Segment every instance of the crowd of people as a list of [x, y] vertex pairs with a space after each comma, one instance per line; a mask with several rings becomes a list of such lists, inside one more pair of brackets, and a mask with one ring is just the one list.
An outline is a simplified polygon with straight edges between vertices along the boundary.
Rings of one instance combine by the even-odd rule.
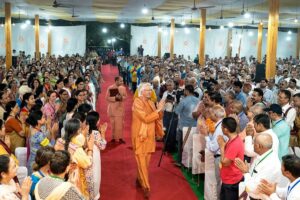
[[[283, 199], [294, 200], [300, 197], [300, 158], [296, 155], [296, 151], [290, 154], [290, 149], [294, 150], [300, 146], [300, 61], [294, 58], [278, 59], [275, 78], [257, 80], [255, 59], [246, 60], [240, 57], [207, 59], [206, 66], [200, 67], [198, 63], [179, 55], [172, 59], [147, 56], [126, 56], [118, 55], [117, 62], [120, 76], [115, 78], [115, 84], [107, 89], [108, 114], [112, 128], [112, 142], [125, 143], [123, 136], [124, 102], [127, 96], [123, 83], [129, 87], [134, 94], [132, 114], [132, 143], [138, 168], [137, 186], [144, 188], [145, 198], [149, 198], [150, 188], [148, 168], [151, 155], [155, 150], [155, 139], [163, 136], [167, 152], [171, 153], [178, 152], [176, 166], [182, 167], [182, 150], [186, 142], [183, 137], [185, 128], [197, 127], [198, 133], [204, 136], [205, 148], [214, 155], [217, 199], [239, 199], [239, 185], [243, 180], [246, 186], [245, 195], [253, 199]], [[4, 67], [4, 59], [0, 60], [0, 151], [0, 199], [100, 199], [101, 165], [100, 151], [106, 148], [105, 132], [108, 124], [100, 124], [100, 114], [95, 111], [97, 98], [103, 81], [101, 74], [102, 59], [95, 52], [83, 57], [78, 55], [59, 57], [43, 57], [37, 61], [24, 56], [18, 56], [16, 65], [8, 69]], [[19, 161], [17, 157], [19, 149], [26, 150], [25, 157], [28, 177], [24, 179], [24, 172], [17, 168]], [[204, 158], [203, 151], [198, 153]]]
[[[196, 127], [199, 134], [203, 135], [205, 147], [214, 157], [215, 167], [216, 187], [212, 189], [213, 194], [217, 194], [217, 199], [230, 200], [239, 199], [239, 184], [243, 181], [247, 189], [241, 194], [252, 199], [300, 199], [300, 160], [297, 149], [300, 145], [300, 63], [298, 58], [277, 59], [276, 76], [269, 79], [256, 77], [256, 60], [252, 57], [248, 60], [237, 56], [230, 58], [207, 58], [205, 66], [200, 67], [198, 63], [179, 55], [172, 59], [147, 56], [133, 56], [129, 57], [119, 56], [118, 61], [119, 74], [123, 77], [124, 83], [130, 87], [136, 98], [145, 92], [145, 83], [151, 83], [152, 87], [151, 91], [148, 95], [148, 99], [159, 105], [164, 104], [163, 113], [163, 125], [165, 132], [164, 140], [168, 153], [178, 152], [176, 166], [182, 166], [182, 150], [187, 138], [183, 136], [184, 127], [188, 127], [188, 132], [192, 127]], [[144, 188], [148, 197], [149, 188], [148, 179], [140, 182]], [[204, 160], [205, 155], [202, 150], [200, 153]], [[277, 184], [285, 189], [278, 188], [274, 188]], [[150, 111], [147, 116], [153, 116]], [[136, 136], [133, 130], [132, 137]]]
[[[17, 64], [6, 69], [4, 64], [6, 59], [0, 59], [0, 130], [0, 199], [96, 199], [100, 199], [101, 165], [100, 151], [106, 148], [105, 132], [107, 127], [107, 123], [100, 123], [100, 116], [96, 109], [97, 95], [102, 91], [100, 86], [102, 82], [101, 71], [102, 58], [92, 53], [83, 57], [76, 55], [60, 57], [43, 57], [37, 61], [22, 55], [17, 56]], [[25, 161], [24, 167], [18, 167], [21, 161]]]

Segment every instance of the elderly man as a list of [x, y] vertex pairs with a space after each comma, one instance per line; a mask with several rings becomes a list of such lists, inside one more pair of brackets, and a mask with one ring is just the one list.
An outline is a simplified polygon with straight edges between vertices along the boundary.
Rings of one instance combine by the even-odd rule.
[[227, 138], [223, 133], [221, 125], [222, 121], [226, 115], [225, 109], [221, 106], [219, 105], [215, 105], [217, 106], [213, 106], [210, 110], [210, 116], [211, 120], [215, 123], [214, 130], [214, 131], [211, 135], [208, 131], [208, 127], [204, 124], [199, 125], [199, 132], [205, 136], [206, 144], [206, 148], [214, 154], [215, 162], [215, 173], [217, 185], [217, 189], [216, 194], [220, 194], [221, 187], [220, 172], [219, 164], [220, 162], [220, 158], [221, 154], [220, 149], [218, 142], [218, 136], [222, 136], [226, 137], [223, 139], [227, 140]]
[[281, 164], [277, 154], [273, 151], [272, 146], [273, 145], [272, 138], [269, 134], [264, 133], [260, 133], [255, 136], [254, 141], [254, 152], [258, 155], [248, 170], [248, 165], [238, 158], [235, 160], [235, 164], [241, 171], [244, 175], [246, 190], [251, 199], [266, 199], [266, 195], [262, 194], [258, 189], [258, 184], [259, 186], [261, 179], [265, 179], [272, 182], [279, 182], [281, 177]]
[[238, 119], [239, 124], [238, 128], [238, 132], [240, 132], [244, 130], [246, 126], [249, 121], [249, 120], [243, 110], [244, 110], [243, 107], [243, 103], [241, 101], [235, 100], [233, 103], [232, 107], [232, 111], [234, 116], [231, 117], [233, 117], [237, 119]]
[[148, 199], [150, 192], [150, 187], [148, 175], [148, 171], [151, 155], [151, 153], [155, 152], [155, 136], [157, 135], [161, 138], [164, 134], [162, 128], [162, 109], [164, 108], [165, 102], [161, 100], [156, 109], [154, 103], [150, 100], [152, 89], [150, 83], [141, 83], [139, 93], [139, 97], [134, 99], [132, 110], [132, 143], [138, 170], [137, 185], [143, 188], [145, 198]]
[[119, 76], [115, 78], [115, 84], [112, 85], [108, 87], [106, 95], [106, 99], [108, 103], [108, 116], [109, 116], [112, 129], [112, 142], [114, 142], [118, 139], [120, 144], [125, 143], [123, 139], [123, 127], [125, 111], [124, 102], [127, 96], [126, 89], [123, 85], [123, 78]]

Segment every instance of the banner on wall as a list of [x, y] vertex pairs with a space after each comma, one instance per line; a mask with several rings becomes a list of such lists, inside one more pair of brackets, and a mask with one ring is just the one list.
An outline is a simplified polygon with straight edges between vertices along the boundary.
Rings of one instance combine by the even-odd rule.
[[[192, 61], [198, 53], [199, 45], [199, 29], [193, 27], [189, 28], [175, 28], [174, 45], [174, 53], [178, 55], [183, 55], [187, 59], [189, 55]], [[132, 37], [131, 44], [131, 55], [137, 55], [137, 48], [141, 43], [144, 48], [144, 55], [157, 56], [157, 36], [158, 28], [157, 26], [147, 27], [131, 26], [131, 33]], [[232, 55], [237, 54], [240, 47], [240, 56], [244, 57], [257, 56], [257, 29], [232, 29]], [[205, 53], [211, 58], [226, 57], [227, 51], [228, 29], [206, 29], [206, 36]], [[291, 56], [295, 57], [296, 53], [296, 43], [297, 37], [297, 33], [278, 32], [277, 57], [281, 57], [283, 58]], [[162, 38], [161, 44], [162, 56], [165, 53], [169, 53], [170, 46], [170, 27], [162, 27], [161, 30], [162, 34], [161, 38]], [[262, 55], [266, 55], [267, 39], [266, 34], [268, 30], [264, 29], [263, 32]]]
[[[58, 55], [73, 54], [79, 53], [80, 55], [84, 55], [86, 48], [86, 25], [80, 26], [74, 26], [52, 27], [51, 31], [52, 39], [52, 54]], [[22, 24], [15, 24], [12, 28], [12, 49], [15, 49], [17, 52], [22, 51], [33, 56], [35, 51], [35, 42], [34, 29], [32, 25], [29, 25], [25, 28], [21, 28]], [[40, 26], [40, 50], [42, 54], [46, 54], [48, 50], [48, 26]], [[5, 40], [4, 27], [0, 27], [0, 56], [5, 56]]]
[[144, 50], [143, 54], [145, 55], [156, 56], [157, 54], [157, 42], [158, 28], [157, 26], [145, 27], [133, 26], [132, 24], [131, 29], [131, 37], [132, 35], [130, 46], [130, 55], [138, 55], [137, 48], [141, 45], [143, 46]]

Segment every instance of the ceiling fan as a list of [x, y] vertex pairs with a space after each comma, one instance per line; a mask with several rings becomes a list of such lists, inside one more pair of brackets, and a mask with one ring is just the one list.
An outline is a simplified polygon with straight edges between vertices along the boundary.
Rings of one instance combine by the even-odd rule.
[[208, 6], [196, 7], [196, 0], [194, 0], [193, 7], [191, 9], [192, 11], [196, 11], [196, 10], [200, 9], [213, 8], [217, 6]]
[[246, 11], [245, 13], [244, 0], [243, 3], [242, 8], [241, 15], [245, 15]]
[[75, 15], [75, 10], [73, 6], [72, 14], [71, 18], [72, 16], [72, 18], [79, 17], [79, 15]]
[[52, 7], [56, 8], [61, 7], [65, 8], [69, 8], [72, 6], [68, 5], [59, 3], [55, 0], [54, 1], [54, 3], [53, 1]]
[[220, 20], [225, 19], [231, 19], [236, 17], [224, 17], [223, 14], [223, 4], [221, 7], [221, 10], [219, 19], [222, 19]]

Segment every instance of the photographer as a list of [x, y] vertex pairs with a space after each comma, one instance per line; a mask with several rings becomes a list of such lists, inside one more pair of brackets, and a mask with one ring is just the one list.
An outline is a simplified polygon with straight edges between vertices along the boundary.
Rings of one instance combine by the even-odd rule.
[[176, 138], [178, 143], [178, 159], [176, 165], [177, 166], [181, 166], [182, 154], [183, 131], [183, 127], [196, 127], [197, 123], [197, 121], [192, 117], [192, 113], [194, 109], [197, 105], [199, 101], [197, 97], [194, 96], [194, 87], [191, 85], [186, 85], [184, 91], [184, 97], [180, 102], [176, 108], [175, 113], [179, 116], [177, 132]]
[[167, 89], [164, 93], [162, 99], [166, 102], [164, 110], [163, 120], [163, 124], [166, 133], [169, 133], [168, 138], [166, 138], [167, 134], [166, 134], [164, 139], [166, 143], [166, 151], [170, 153], [172, 153], [176, 151], [176, 130], [178, 121], [178, 117], [176, 113], [175, 113], [173, 109], [175, 105], [176, 101], [176, 92], [174, 89], [174, 84], [173, 80], [169, 79], [168, 79], [165, 84]]

